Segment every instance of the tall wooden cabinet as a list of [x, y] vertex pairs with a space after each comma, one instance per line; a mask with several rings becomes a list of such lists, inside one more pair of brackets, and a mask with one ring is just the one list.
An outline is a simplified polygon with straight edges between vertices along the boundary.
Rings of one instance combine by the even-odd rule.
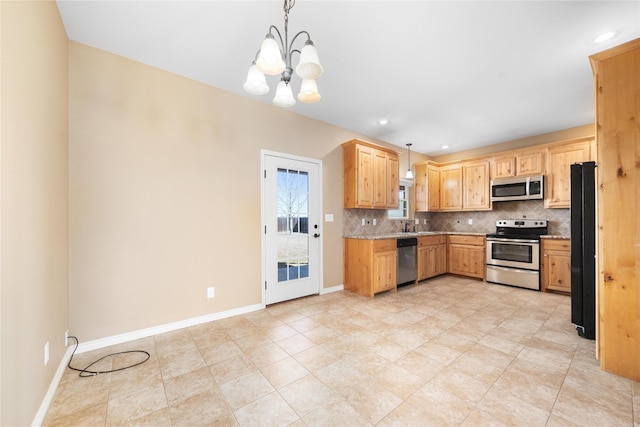
[[492, 206], [490, 200], [490, 186], [489, 165], [489, 161], [480, 161], [476, 162], [463, 163], [463, 206], [464, 210], [490, 210]]
[[597, 147], [598, 215], [597, 243], [598, 247], [597, 320], [596, 336], [600, 362], [602, 369], [640, 382], [640, 166], [640, 39], [636, 39], [590, 57], [595, 78]]
[[398, 193], [399, 189], [399, 154], [392, 150], [359, 140], [353, 140], [343, 144], [344, 190], [344, 208], [395, 209], [399, 207]]
[[430, 163], [420, 163], [415, 165], [414, 184], [414, 210], [417, 212], [434, 211], [438, 211], [440, 207], [440, 168]]
[[457, 211], [462, 210], [463, 206], [462, 194], [463, 194], [462, 188], [463, 184], [462, 177], [462, 168], [459, 164], [455, 164], [441, 167], [439, 171], [440, 177], [440, 186], [439, 190], [440, 196], [440, 203], [439, 210], [444, 211]]

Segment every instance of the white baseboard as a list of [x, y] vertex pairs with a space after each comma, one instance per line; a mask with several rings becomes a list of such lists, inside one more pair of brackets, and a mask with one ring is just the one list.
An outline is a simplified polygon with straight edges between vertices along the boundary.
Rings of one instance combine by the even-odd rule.
[[41, 426], [57, 389], [61, 379], [65, 371], [73, 353], [73, 346], [68, 346], [64, 355], [51, 382], [47, 392], [37, 412], [31, 425], [35, 427]]
[[211, 314], [153, 327], [131, 332], [96, 340], [80, 343], [76, 352], [78, 354], [106, 347], [147, 337], [209, 322], [247, 313], [266, 308], [261, 304], [256, 304], [226, 311]]
[[341, 285], [337, 285], [332, 287], [326, 288], [322, 288], [320, 292], [320, 295], [328, 294], [329, 293], [342, 291], [344, 290], [344, 286], [342, 283]]

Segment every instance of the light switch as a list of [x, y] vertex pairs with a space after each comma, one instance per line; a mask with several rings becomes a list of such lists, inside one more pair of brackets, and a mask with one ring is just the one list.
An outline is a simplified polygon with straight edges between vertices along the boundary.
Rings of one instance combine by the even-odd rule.
[[332, 214], [325, 214], [325, 222], [333, 222], [334, 220], [334, 215]]

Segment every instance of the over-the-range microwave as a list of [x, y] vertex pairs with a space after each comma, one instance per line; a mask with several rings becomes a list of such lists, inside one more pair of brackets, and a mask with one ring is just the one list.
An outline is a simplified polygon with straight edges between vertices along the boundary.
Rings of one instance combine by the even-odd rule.
[[532, 176], [525, 176], [509, 178], [502, 178], [491, 180], [491, 202], [500, 201], [527, 200], [543, 199], [544, 175], [534, 175]]

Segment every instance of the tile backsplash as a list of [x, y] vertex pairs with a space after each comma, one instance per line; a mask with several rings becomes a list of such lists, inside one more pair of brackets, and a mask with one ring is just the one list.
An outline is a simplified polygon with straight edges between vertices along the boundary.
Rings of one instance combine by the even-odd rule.
[[[546, 219], [548, 223], [549, 234], [569, 236], [570, 232], [570, 209], [545, 209], [543, 200], [537, 201], [521, 201], [501, 202], [493, 203], [493, 211], [465, 212], [432, 212], [416, 213], [414, 218], [420, 220], [417, 226], [414, 220], [409, 220], [409, 228], [413, 231], [415, 226], [416, 231], [445, 231], [491, 233], [495, 231], [495, 222], [499, 219]], [[407, 220], [387, 219], [387, 210], [349, 209], [345, 209], [343, 216], [343, 236], [388, 234], [402, 231]], [[361, 225], [364, 218], [365, 226]], [[473, 224], [468, 224], [470, 218]]]

